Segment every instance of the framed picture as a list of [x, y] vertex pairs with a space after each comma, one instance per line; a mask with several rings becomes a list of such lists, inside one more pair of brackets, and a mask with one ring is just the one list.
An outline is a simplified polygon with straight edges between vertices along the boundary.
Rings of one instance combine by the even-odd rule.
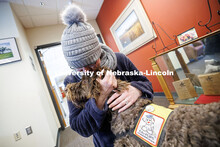
[[0, 65], [13, 62], [18, 61], [22, 60], [21, 59], [19, 51], [17, 45], [15, 38], [7, 38], [3, 39], [0, 39]]
[[130, 2], [117, 19], [114, 23], [110, 29], [111, 32], [119, 50], [121, 52], [127, 55], [128, 54], [142, 46], [147, 43], [156, 38], [156, 35], [150, 21], [149, 20], [141, 3], [140, 0], [131, 0]]
[[177, 36], [178, 40], [180, 45], [182, 45], [197, 38], [198, 38], [198, 36], [196, 32], [195, 28], [192, 28], [188, 30]]

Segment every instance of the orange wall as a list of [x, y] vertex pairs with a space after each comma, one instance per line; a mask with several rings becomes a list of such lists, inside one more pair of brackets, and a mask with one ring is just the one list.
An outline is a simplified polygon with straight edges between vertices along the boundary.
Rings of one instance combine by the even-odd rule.
[[[205, 23], [209, 20], [209, 12], [207, 2], [207, 0], [187, 0], [189, 1], [183, 0], [140, 0], [150, 20], [155, 22], [158, 24], [171, 36], [180, 34], [193, 27], [195, 27], [197, 33], [199, 37], [204, 35], [208, 32], [206, 28], [198, 26], [198, 21], [202, 20], [201, 21]], [[131, 0], [104, 0], [104, 2], [96, 20], [99, 26], [101, 32], [107, 45], [112, 48], [115, 52], [119, 51], [110, 31], [110, 28], [115, 21], [126, 6]], [[153, 41], [151, 41], [128, 55], [128, 56], [140, 71], [152, 70], [151, 63], [149, 60], [149, 58], [154, 56], [155, 54], [154, 50], [152, 49]], [[210, 0], [210, 4], [212, 8], [213, 15], [213, 19], [210, 24], [213, 24], [220, 21], [220, 17], [216, 13], [219, 8], [220, 11], [220, 6], [217, 0]], [[155, 92], [162, 92], [162, 88], [161, 88], [156, 76], [148, 76], [148, 79], [153, 83], [153, 87]], [[168, 38], [162, 31], [158, 29], [158, 30], [166, 45], [172, 43]], [[158, 50], [162, 47], [161, 41], [157, 37], [156, 41]], [[211, 29], [215, 30], [220, 28], [220, 25], [214, 27]]]

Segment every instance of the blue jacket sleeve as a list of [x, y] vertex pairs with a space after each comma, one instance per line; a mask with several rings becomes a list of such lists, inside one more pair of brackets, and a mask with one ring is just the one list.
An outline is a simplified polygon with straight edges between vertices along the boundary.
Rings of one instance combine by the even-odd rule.
[[100, 110], [96, 105], [95, 100], [93, 97], [86, 102], [85, 107], [84, 109], [79, 109], [74, 106], [71, 101], [68, 101], [69, 110], [70, 114], [69, 113], [70, 122], [70, 126], [73, 130], [77, 132], [81, 135], [85, 137], [90, 137], [88, 136], [92, 135], [100, 129], [105, 118], [107, 110], [108, 108], [106, 103], [103, 110]]
[[[84, 109], [80, 109], [75, 107], [70, 100], [69, 102], [68, 100], [69, 114], [69, 118], [70, 126], [73, 130], [77, 132], [81, 135], [85, 137], [90, 137], [88, 136], [92, 135], [100, 129], [104, 120], [106, 116], [106, 114], [108, 107], [106, 102], [103, 110], [100, 110], [96, 105], [95, 98], [90, 98], [86, 103]], [[64, 84], [66, 88], [67, 84], [72, 83], [79, 82], [80, 79], [76, 79], [78, 78], [71, 75], [65, 78], [64, 83]]]
[[[141, 97], [149, 98], [151, 101], [153, 98], [153, 94], [154, 94], [151, 82], [144, 76], [142, 75], [134, 75], [136, 76], [132, 76], [132, 80], [130, 81], [132, 86], [138, 89], [142, 92], [142, 96]], [[139, 72], [139, 71], [135, 66], [130, 60], [130, 59], [125, 56], [126, 64], [127, 68], [128, 66], [129, 71], [135, 71], [135, 70]]]

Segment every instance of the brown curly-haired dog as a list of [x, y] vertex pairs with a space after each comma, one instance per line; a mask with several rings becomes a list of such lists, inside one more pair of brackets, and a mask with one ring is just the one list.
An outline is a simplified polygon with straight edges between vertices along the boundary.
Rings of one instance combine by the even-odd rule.
[[[166, 134], [162, 144], [163, 147], [214, 147], [220, 146], [220, 102], [214, 103], [203, 105], [185, 106], [181, 106], [175, 109], [173, 113], [170, 116], [166, 125]], [[152, 103], [149, 100], [140, 98], [131, 107], [124, 111], [120, 113], [116, 111], [112, 111], [112, 116], [111, 125], [113, 133], [117, 136], [113, 146], [120, 147], [144, 147], [145, 145], [138, 141], [133, 137], [125, 132], [134, 129], [135, 125], [135, 120], [138, 116], [140, 111], [144, 109], [146, 105]], [[98, 70], [94, 72], [93, 77], [83, 76], [82, 80], [78, 83], [68, 84], [66, 88], [66, 93], [69, 100], [71, 100], [76, 107], [83, 108], [87, 100], [92, 97], [96, 99], [99, 98], [101, 87], [100, 83], [95, 79], [98, 78], [96, 72], [102, 70], [98, 68]], [[120, 93], [127, 89], [129, 83], [118, 79], [117, 82], [118, 86], [116, 90]], [[117, 137], [118, 135], [125, 133], [125, 135]]]
[[[65, 90], [68, 100], [72, 101], [72, 102], [76, 107], [80, 108], [84, 108], [85, 104], [89, 98], [95, 98], [95, 99], [99, 98], [100, 94], [101, 86], [97, 80], [96, 80], [98, 77], [97, 72], [102, 70], [101, 68], [94, 71], [93, 77], [87, 76], [83, 76], [81, 81], [77, 83], [72, 83], [67, 85], [65, 89]], [[109, 111], [112, 115], [111, 124], [111, 128], [114, 134], [120, 134], [130, 130], [134, 128], [135, 122], [135, 118], [137, 118], [140, 111], [144, 109], [144, 108], [147, 104], [151, 103], [151, 101], [147, 99], [138, 99], [135, 104], [134, 104], [129, 108], [125, 111], [119, 113], [116, 111]], [[128, 82], [117, 79], [117, 88], [114, 90], [119, 93], [124, 92], [122, 91], [127, 90], [128, 85], [131, 85]], [[120, 146], [127, 142], [129, 140], [126, 139], [130, 137], [128, 136], [123, 136], [125, 137], [116, 138], [116, 140], [114, 146]], [[134, 139], [133, 138], [133, 143], [135, 144], [139, 144], [139, 142]], [[105, 68], [104, 67], [105, 72], [104, 70], [103, 77], [108, 69], [106, 68]], [[122, 140], [128, 140], [127, 141], [122, 144]], [[114, 92], [113, 92], [108, 96], [110, 97]]]
[[167, 125], [165, 138], [163, 142], [163, 147], [179, 147], [177, 146], [184, 147], [219, 147], [220, 145], [220, 102], [216, 103], [217, 102], [204, 105], [203, 105], [181, 106], [175, 109], [173, 113], [168, 120]]

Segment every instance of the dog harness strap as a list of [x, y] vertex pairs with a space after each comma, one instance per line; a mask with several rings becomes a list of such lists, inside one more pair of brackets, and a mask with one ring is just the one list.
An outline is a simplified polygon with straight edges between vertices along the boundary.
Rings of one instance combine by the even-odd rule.
[[135, 127], [133, 130], [132, 136], [133, 136], [139, 141], [146, 146], [154, 147], [161, 146], [162, 143], [165, 135], [165, 125], [172, 111], [172, 110], [169, 109], [162, 106], [157, 105], [153, 104], [149, 104], [151, 105], [147, 105], [140, 115], [141, 116], [137, 118], [135, 123], [136, 123]]

